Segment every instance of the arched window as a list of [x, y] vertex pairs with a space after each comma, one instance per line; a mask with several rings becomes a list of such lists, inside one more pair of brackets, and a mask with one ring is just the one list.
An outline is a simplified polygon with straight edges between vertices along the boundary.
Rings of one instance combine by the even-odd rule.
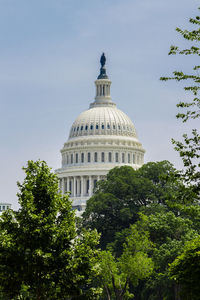
[[72, 192], [72, 181], [70, 179], [69, 184], [69, 191]]
[[93, 125], [91, 124], [90, 126], [90, 130], [93, 130]]
[[104, 162], [105, 159], [105, 155], [103, 151], [101, 154], [101, 162]]
[[91, 162], [91, 155], [92, 154], [88, 153], [88, 162]]
[[84, 153], [81, 153], [81, 163], [84, 163]]
[[94, 189], [96, 186], [97, 182], [96, 178], [93, 182]]
[[102, 129], [104, 129], [104, 124], [102, 124]]
[[94, 154], [94, 162], [98, 162], [98, 153], [96, 151]]
[[86, 192], [88, 195], [89, 191], [89, 178], [86, 182]]
[[88, 130], [88, 125], [86, 125], [85, 128], [85, 130]]
[[118, 162], [119, 162], [119, 157], [118, 153], [115, 153], [115, 161]]
[[98, 124], [96, 124], [96, 129], [98, 129]]
[[108, 157], [109, 162], [112, 162], [112, 153], [110, 151]]

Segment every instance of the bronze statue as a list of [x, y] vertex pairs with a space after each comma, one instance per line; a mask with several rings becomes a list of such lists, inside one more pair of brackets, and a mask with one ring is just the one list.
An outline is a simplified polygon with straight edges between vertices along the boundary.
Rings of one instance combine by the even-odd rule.
[[101, 67], [103, 68], [104, 67], [106, 62], [106, 58], [104, 54], [105, 53], [103, 53], [100, 59]]

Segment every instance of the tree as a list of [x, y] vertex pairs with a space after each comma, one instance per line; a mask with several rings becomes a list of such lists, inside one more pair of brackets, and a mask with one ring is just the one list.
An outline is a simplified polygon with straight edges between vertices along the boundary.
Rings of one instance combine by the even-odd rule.
[[177, 257], [170, 265], [169, 272], [170, 277], [178, 284], [180, 284], [181, 299], [186, 300], [190, 299], [197, 300], [199, 299], [200, 291], [199, 279], [200, 277], [200, 235], [198, 237], [191, 241], [187, 243], [182, 254]]
[[124, 229], [129, 228], [130, 224], [134, 224], [138, 219], [138, 213], [142, 208], [146, 207], [146, 210], [150, 210], [153, 205], [156, 205], [160, 211], [160, 203], [165, 203], [165, 199], [174, 199], [175, 191], [178, 191], [179, 185], [183, 185], [181, 182], [175, 179], [169, 181], [167, 175], [171, 173], [175, 175], [176, 171], [168, 161], [162, 161], [164, 162], [148, 163], [142, 166], [139, 170], [135, 170], [131, 167], [127, 166], [117, 167], [109, 171], [106, 180], [99, 183], [94, 194], [87, 202], [86, 210], [83, 214], [83, 225], [92, 229], [96, 228], [101, 235], [100, 244], [101, 248], [105, 249], [107, 244], [114, 241], [116, 233], [121, 231]]
[[26, 175], [23, 184], [18, 183], [19, 190], [18, 197], [21, 208], [16, 212], [9, 210], [5, 212], [0, 220], [0, 290], [5, 299], [20, 299], [52, 299], [97, 299], [99, 290], [92, 288], [91, 284], [93, 279], [97, 274], [95, 267], [98, 253], [96, 247], [98, 243], [98, 234], [94, 231], [83, 231], [77, 236], [74, 216], [68, 196], [63, 196], [59, 193], [57, 176], [51, 172], [45, 162], [41, 161], [34, 162], [30, 160], [24, 170]]
[[149, 277], [153, 270], [153, 264], [152, 260], [148, 255], [149, 250], [152, 248], [152, 244], [149, 239], [148, 232], [144, 231], [141, 227], [138, 229], [138, 224], [142, 224], [141, 220], [137, 225], [130, 225], [130, 233], [127, 238], [123, 246], [123, 251], [122, 255], [118, 258], [114, 257], [110, 250], [104, 251], [101, 252], [100, 267], [100, 283], [103, 287], [105, 296], [107, 300], [113, 299], [120, 300], [133, 298], [133, 294], [129, 292], [130, 284], [134, 287], [138, 286], [139, 280]]
[[[196, 194], [196, 199], [198, 199], [200, 194], [200, 159], [200, 135], [198, 129], [193, 129], [190, 137], [186, 134], [183, 135], [183, 142], [179, 141], [172, 140], [173, 144], [175, 144], [175, 148], [179, 153], [180, 157], [182, 158], [185, 169], [182, 175], [185, 182], [193, 187], [193, 190]], [[175, 80], [178, 82], [182, 81], [186, 81], [189, 83], [183, 88], [187, 92], [192, 92], [192, 101], [190, 98], [186, 101], [181, 101], [176, 106], [182, 110], [178, 113], [176, 117], [182, 119], [183, 122], [191, 121], [200, 117], [200, 100], [199, 96], [200, 86], [200, 77], [198, 72], [200, 68], [200, 65], [194, 65], [190, 74], [186, 74], [182, 71], [174, 71], [172, 77], [161, 77], [161, 80]], [[200, 55], [199, 40], [200, 42], [200, 16], [196, 16], [195, 18], [190, 18], [189, 22], [194, 26], [194, 30], [183, 30], [177, 27], [176, 30], [184, 39], [194, 44], [190, 48], [180, 49], [176, 46], [171, 46], [170, 50], [169, 55], [173, 55], [177, 54], [184, 55], [194, 55], [199, 57]]]
[[181, 253], [184, 246], [187, 241], [192, 240], [194, 236], [198, 236], [198, 232], [194, 229], [193, 223], [191, 220], [177, 216], [172, 212], [168, 212], [156, 213], [151, 215], [147, 217], [146, 229], [149, 233], [150, 239], [154, 244], [155, 246], [153, 249], [151, 257], [153, 260], [155, 267], [154, 271], [151, 277], [145, 284], [143, 288], [144, 300], [147, 296], [149, 300], [154, 299], [169, 299], [167, 300], [177, 299], [176, 296], [178, 287], [176, 283], [169, 278], [168, 274], [169, 264], [173, 262], [176, 257]]

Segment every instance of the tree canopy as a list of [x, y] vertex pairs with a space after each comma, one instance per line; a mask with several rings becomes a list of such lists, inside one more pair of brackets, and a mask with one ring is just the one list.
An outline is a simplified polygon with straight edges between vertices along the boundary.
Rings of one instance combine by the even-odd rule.
[[4, 212], [0, 220], [0, 290], [4, 299], [20, 299], [49, 299], [88, 299], [97, 299], [99, 293], [97, 289], [91, 287], [91, 282], [97, 273], [95, 268], [98, 251], [96, 247], [98, 243], [98, 234], [94, 231], [81, 231], [77, 237], [74, 213], [71, 208], [71, 203], [67, 196], [63, 196], [59, 193], [58, 186], [58, 180], [55, 174], [52, 173], [44, 161], [40, 161], [34, 162], [30, 160], [24, 170], [26, 175], [23, 184], [18, 183], [19, 189], [18, 197], [21, 208], [16, 212], [9, 210]]

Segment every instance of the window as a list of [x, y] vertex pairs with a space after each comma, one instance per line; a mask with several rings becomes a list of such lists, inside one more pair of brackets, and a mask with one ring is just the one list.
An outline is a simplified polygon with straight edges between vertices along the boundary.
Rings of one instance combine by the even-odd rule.
[[109, 162], [112, 162], [112, 153], [110, 151], [108, 157]]
[[67, 154], [67, 164], [69, 164], [69, 156]]
[[77, 132], [79, 129], [79, 125], [77, 128]]
[[110, 124], [107, 124], [107, 129], [110, 129]]
[[105, 156], [104, 152], [102, 152], [101, 155], [101, 161], [104, 162]]
[[118, 153], [115, 153], [115, 161], [118, 162], [119, 160], [119, 158], [118, 155], [119, 157]]
[[133, 163], [135, 163], [135, 154], [133, 154]]
[[78, 153], [76, 153], [76, 163], [78, 163]]
[[90, 125], [90, 130], [93, 130], [93, 125]]
[[81, 153], [81, 162], [84, 163], [84, 153]]
[[94, 189], [96, 186], [97, 182], [96, 178], [93, 182]]
[[98, 124], [96, 124], [96, 129], [98, 129]]
[[98, 153], [96, 151], [94, 154], [94, 161], [97, 162], [98, 160]]
[[89, 178], [86, 183], [86, 192], [88, 195], [89, 191]]
[[83, 130], [83, 126], [81, 126], [81, 132]]
[[130, 153], [128, 153], [128, 163], [130, 163]]
[[88, 155], [88, 162], [91, 162], [91, 156], [89, 152]]
[[72, 181], [70, 179], [69, 184], [69, 191], [72, 192]]
[[115, 124], [113, 124], [113, 129], [115, 129]]
[[88, 130], [88, 125], [86, 125], [85, 128], [85, 130]]
[[3, 210], [5, 210], [5, 206], [3, 204]]
[[118, 125], [118, 129], [120, 130], [120, 125]]
[[71, 154], [71, 164], [73, 164], [73, 154]]
[[102, 124], [102, 129], [104, 129], [104, 124]]
[[125, 163], [125, 155], [126, 154], [122, 153], [122, 163]]

